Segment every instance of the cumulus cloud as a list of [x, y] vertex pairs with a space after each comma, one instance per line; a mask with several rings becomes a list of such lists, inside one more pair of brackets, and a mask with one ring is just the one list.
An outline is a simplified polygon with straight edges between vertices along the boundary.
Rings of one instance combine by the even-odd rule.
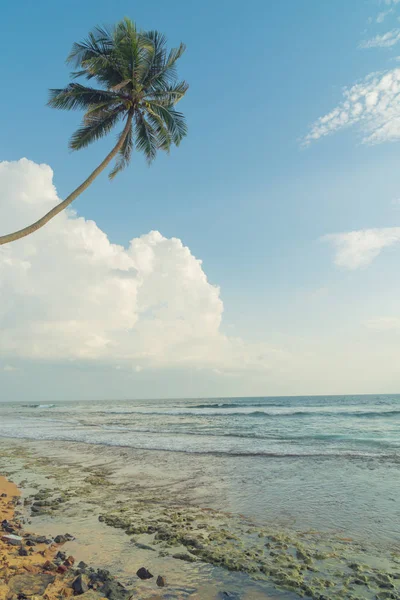
[[334, 261], [337, 266], [351, 270], [353, 270], [367, 266], [381, 253], [383, 249], [394, 245], [400, 243], [400, 227], [394, 227], [392, 228], [384, 228], [368, 229], [335, 234], [330, 234], [323, 237], [321, 241], [326, 241], [332, 243], [335, 249], [335, 256]]
[[[268, 369], [285, 359], [285, 354], [264, 344], [254, 345], [225, 336], [220, 330], [223, 308], [219, 288], [208, 281], [200, 262], [178, 238], [164, 238], [157, 230], [132, 239], [127, 248], [111, 243], [104, 232], [94, 222], [83, 218], [70, 211], [59, 215], [44, 228], [33, 235], [0, 248], [0, 356], [48, 360], [96, 360], [113, 362], [115, 368], [128, 363], [137, 374], [145, 368], [192, 365], [208, 368]], [[50, 167], [23, 159], [17, 162], [0, 162], [0, 188], [2, 201], [0, 207], [1, 232], [6, 233], [30, 223], [59, 201], [52, 179], [53, 173]]]
[[329, 113], [321, 117], [311, 126], [311, 130], [303, 140], [303, 144], [307, 146], [312, 142], [320, 138], [334, 133], [347, 127], [358, 124], [363, 134], [362, 142], [367, 143], [380, 143], [390, 141], [396, 141], [400, 139], [400, 67], [386, 72], [374, 73], [350, 88], [345, 88], [343, 92], [343, 101]]
[[[372, 38], [364, 41], [360, 43], [360, 47], [365, 49], [370, 48], [374, 48], [378, 47], [387, 48], [391, 47], [397, 44], [400, 40], [400, 29], [396, 28], [383, 34], [379, 34]], [[381, 13], [380, 17], [381, 17], [383, 21], [382, 15], [386, 15], [388, 13]]]

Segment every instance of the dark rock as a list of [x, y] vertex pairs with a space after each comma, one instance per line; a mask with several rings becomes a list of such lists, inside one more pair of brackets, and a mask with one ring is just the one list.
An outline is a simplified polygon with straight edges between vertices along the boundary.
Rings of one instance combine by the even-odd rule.
[[10, 545], [17, 546], [21, 546], [22, 544], [23, 538], [19, 536], [12, 534], [4, 534], [1, 539], [5, 542]]
[[57, 569], [57, 565], [49, 560], [43, 565], [43, 569], [47, 571], [56, 571]]
[[7, 495], [6, 493], [2, 493], [1, 496], [2, 497], [4, 498], [8, 496]]
[[66, 560], [67, 556], [65, 552], [59, 551], [56, 555], [56, 559], [59, 559], [63, 561]]
[[75, 540], [75, 537], [72, 535], [68, 533], [64, 534], [64, 536], [66, 540], [67, 541], [71, 541]]
[[83, 561], [80, 561], [77, 566], [79, 570], [80, 569], [85, 569], [89, 566]]
[[105, 520], [104, 516], [102, 515], [101, 514], [98, 518], [99, 522], [104, 522]]
[[8, 583], [10, 591], [18, 596], [24, 595], [29, 596], [38, 595], [40, 596], [44, 594], [49, 584], [54, 582], [55, 578], [53, 575], [47, 574], [25, 574], [21, 575], [16, 575], [10, 579]]
[[74, 580], [72, 584], [72, 588], [74, 592], [74, 595], [79, 595], [83, 594], [89, 590], [87, 579], [83, 574], [79, 574]]
[[113, 580], [113, 577], [109, 571], [105, 569], [98, 569], [96, 573], [96, 576], [98, 581], [105, 582]]
[[217, 597], [218, 599], [219, 600], [240, 600], [240, 596], [237, 592], [220, 591]]
[[116, 581], [107, 581], [104, 585], [100, 590], [102, 595], [106, 597], [109, 600], [128, 600], [132, 597], [132, 593], [125, 588], [122, 584]]
[[28, 556], [28, 552], [27, 549], [21, 546], [22, 547], [20, 547], [18, 552], [19, 556]]
[[66, 542], [67, 540], [65, 536], [63, 535], [57, 535], [54, 539], [55, 543], [60, 544], [62, 544]]
[[27, 539], [28, 540], [32, 541], [37, 544], [50, 544], [52, 541], [52, 539], [48, 538], [45, 536], [37, 536], [30, 534], [28, 534]]
[[36, 545], [36, 542], [32, 540], [28, 539], [26, 542], [27, 547], [28, 546], [32, 546], [31, 547]]
[[143, 567], [139, 569], [136, 574], [139, 578], [143, 580], [147, 580], [153, 578], [153, 575], [144, 567]]
[[159, 575], [157, 578], [156, 583], [158, 587], [165, 587], [167, 585], [166, 578], [162, 576]]
[[198, 559], [196, 557], [188, 553], [187, 553], [181, 552], [183, 553], [177, 553], [173, 555], [173, 558], [189, 562], [194, 562]]

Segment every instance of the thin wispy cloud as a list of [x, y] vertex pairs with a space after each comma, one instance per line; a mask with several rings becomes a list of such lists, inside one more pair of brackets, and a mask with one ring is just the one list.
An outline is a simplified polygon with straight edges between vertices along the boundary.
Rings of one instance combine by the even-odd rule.
[[393, 13], [394, 9], [392, 8], [391, 7], [390, 9], [380, 12], [377, 17], [376, 20], [377, 23], [382, 23], [389, 14]]
[[322, 237], [321, 240], [332, 244], [335, 251], [334, 262], [338, 267], [350, 270], [354, 270], [365, 267], [372, 263], [384, 249], [400, 243], [400, 227], [394, 227], [390, 228], [382, 228], [358, 230], [344, 233], [329, 234]]
[[358, 47], [366, 49], [369, 48], [389, 48], [397, 44], [400, 40], [400, 29], [396, 28], [383, 34], [379, 34], [372, 38], [368, 40], [362, 41]]
[[343, 90], [343, 100], [330, 112], [316, 120], [312, 125], [310, 131], [303, 140], [303, 145], [307, 146], [314, 141], [346, 128], [357, 125], [361, 128], [363, 143], [373, 144], [400, 140], [400, 67], [384, 72], [373, 73], [357, 84]]

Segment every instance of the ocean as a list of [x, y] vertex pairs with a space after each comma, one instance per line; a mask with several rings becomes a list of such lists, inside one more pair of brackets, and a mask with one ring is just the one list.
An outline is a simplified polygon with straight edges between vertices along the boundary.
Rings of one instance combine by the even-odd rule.
[[217, 509], [223, 508], [262, 521], [271, 521], [300, 530], [315, 528], [336, 533], [344, 532], [348, 535], [382, 544], [400, 542], [400, 395], [283, 397], [103, 401], [99, 402], [0, 403], [0, 437], [77, 442], [93, 445], [134, 449], [146, 452], [147, 462], [162, 460], [167, 469], [179, 468], [183, 474], [196, 466], [206, 478], [206, 490], [198, 490], [198, 500]]

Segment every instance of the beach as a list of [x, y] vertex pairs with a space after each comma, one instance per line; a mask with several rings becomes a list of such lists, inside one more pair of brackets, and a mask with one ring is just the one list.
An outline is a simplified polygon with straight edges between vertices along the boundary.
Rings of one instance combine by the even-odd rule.
[[[320, 402], [290, 401], [232, 400], [153, 404], [132, 402], [81, 406], [66, 403], [58, 406], [1, 408], [0, 472], [18, 483], [22, 492], [24, 515], [37, 535], [55, 536], [67, 530], [76, 539], [65, 543], [67, 553], [97, 568], [108, 569], [122, 584], [144, 598], [244, 598], [382, 599], [399, 597], [400, 574], [398, 453], [395, 434], [397, 398], [362, 399], [346, 405], [332, 402], [338, 415], [332, 416], [332, 406]], [[209, 439], [210, 428], [221, 428], [221, 419], [226, 419], [225, 433], [231, 433], [237, 419], [237, 412], [249, 439], [249, 420], [257, 421], [254, 432], [259, 439], [245, 448], [239, 435], [228, 449], [225, 440]], [[282, 442], [282, 422], [301, 418], [308, 434], [307, 447], [298, 445], [294, 456], [293, 441]], [[310, 432], [319, 437], [317, 420], [324, 418], [326, 435], [332, 437], [332, 420], [336, 419], [336, 434], [329, 444], [311, 443]], [[171, 429], [180, 423], [187, 432], [190, 422], [193, 452], [181, 451], [187, 438]], [[166, 445], [168, 427], [170, 432], [169, 448], [136, 447], [123, 442], [133, 438], [138, 446], [146, 432], [146, 444]], [[276, 446], [280, 435], [280, 453], [259, 448], [261, 428], [269, 444]], [[138, 581], [136, 573], [143, 566], [156, 576], [147, 582]], [[351, 418], [353, 436], [343, 443], [344, 418]], [[169, 584], [163, 589], [157, 587], [155, 580], [160, 574]], [[197, 445], [200, 425], [205, 439], [202, 452]], [[16, 437], [13, 421], [18, 421], [21, 435]], [[356, 430], [353, 425], [359, 420], [366, 424]], [[134, 431], [151, 427], [155, 432]], [[294, 437], [289, 423], [287, 437]], [[273, 439], [267, 427], [276, 431]], [[92, 440], [78, 439], [91, 434]]]

